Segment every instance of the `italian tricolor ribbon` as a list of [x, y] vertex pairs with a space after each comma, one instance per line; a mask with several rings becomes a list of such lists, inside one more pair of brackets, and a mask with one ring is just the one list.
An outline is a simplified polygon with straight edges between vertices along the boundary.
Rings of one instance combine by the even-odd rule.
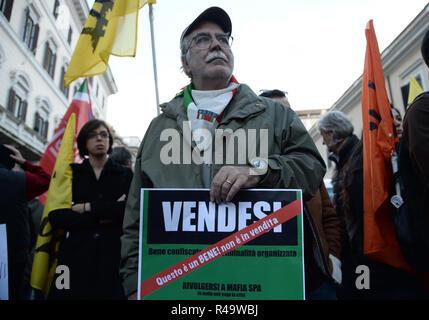
[[[184, 88], [183, 92], [184, 98], [184, 105], [185, 111], [188, 115], [188, 119], [192, 122], [195, 120], [205, 120], [211, 123], [218, 122], [216, 123], [220, 123], [223, 114], [223, 110], [235, 94], [237, 90], [239, 83], [233, 75], [230, 81], [230, 85], [226, 88], [221, 90], [209, 91], [196, 91], [203, 95], [207, 92], [208, 98], [204, 99], [204, 102], [209, 101], [208, 105], [200, 105], [198, 100], [194, 101], [192, 94], [192, 91], [195, 90], [193, 83], [190, 84]], [[216, 91], [222, 94], [222, 97], [216, 96]], [[211, 95], [214, 99], [209, 99]], [[229, 87], [232, 90], [228, 90]]]

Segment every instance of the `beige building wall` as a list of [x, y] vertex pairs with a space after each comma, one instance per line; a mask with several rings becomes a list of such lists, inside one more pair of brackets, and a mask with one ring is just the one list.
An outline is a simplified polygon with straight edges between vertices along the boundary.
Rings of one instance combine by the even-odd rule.
[[323, 114], [327, 112], [327, 109], [314, 109], [310, 110], [295, 110], [295, 111], [306, 128], [308, 130], [314, 125], [316, 124]]

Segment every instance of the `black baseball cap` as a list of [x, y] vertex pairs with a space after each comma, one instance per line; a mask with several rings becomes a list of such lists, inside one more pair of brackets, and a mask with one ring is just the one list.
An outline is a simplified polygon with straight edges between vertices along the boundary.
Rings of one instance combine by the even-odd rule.
[[429, 30], [428, 30], [425, 35], [422, 42], [421, 51], [423, 58], [427, 66], [429, 67]]
[[201, 13], [183, 32], [180, 39], [180, 43], [182, 44], [183, 38], [190, 34], [201, 22], [206, 21], [210, 21], [215, 23], [219, 25], [224, 32], [231, 34], [232, 30], [232, 24], [230, 18], [226, 12], [222, 9], [218, 7], [210, 7]]

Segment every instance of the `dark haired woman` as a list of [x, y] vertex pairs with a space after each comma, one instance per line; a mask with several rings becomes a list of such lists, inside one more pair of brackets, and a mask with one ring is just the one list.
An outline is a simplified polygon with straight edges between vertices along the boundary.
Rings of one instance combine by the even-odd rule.
[[58, 265], [67, 266], [69, 279], [68, 288], [57, 287], [56, 278], [54, 278], [48, 299], [124, 299], [119, 273], [120, 249], [120, 239], [126, 198], [132, 177], [132, 171], [128, 168], [113, 163], [108, 157], [112, 149], [113, 137], [106, 123], [100, 120], [91, 120], [84, 125], [78, 135], [77, 142], [80, 155], [85, 160], [80, 164], [72, 164], [73, 173], [72, 192], [73, 205], [71, 209], [55, 210], [48, 215], [53, 228], [65, 230], [65, 236], [60, 245]]
[[403, 130], [403, 121], [402, 116], [399, 110], [396, 108], [392, 106], [390, 111], [392, 116], [393, 121], [394, 129], [396, 133], [400, 140], [402, 138]]

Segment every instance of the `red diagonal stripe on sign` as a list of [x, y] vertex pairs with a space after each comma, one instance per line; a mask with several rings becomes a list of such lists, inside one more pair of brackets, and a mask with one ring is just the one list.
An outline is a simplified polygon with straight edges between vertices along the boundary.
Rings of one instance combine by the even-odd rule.
[[[170, 283], [211, 262], [218, 258], [259, 237], [277, 226], [282, 224], [296, 216], [302, 212], [302, 206], [301, 199], [298, 199], [270, 214], [262, 219], [231, 235], [203, 250], [191, 256], [157, 274], [142, 282], [140, 286], [140, 299], [148, 295]], [[189, 268], [189, 263], [193, 263], [195, 266], [193, 269]]]

